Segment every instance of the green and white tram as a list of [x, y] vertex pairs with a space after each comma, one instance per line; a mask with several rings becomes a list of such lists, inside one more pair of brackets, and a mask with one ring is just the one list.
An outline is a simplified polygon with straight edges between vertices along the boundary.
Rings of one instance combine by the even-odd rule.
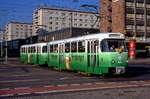
[[125, 68], [127, 67], [128, 63], [128, 53], [125, 44], [124, 40], [125, 38], [123, 34], [119, 33], [102, 33], [98, 34], [95, 34], [78, 37], [74, 38], [64, 39], [65, 40], [52, 41], [47, 44], [48, 56], [47, 60], [48, 66], [54, 66], [58, 68], [63, 69], [73, 70], [80, 71], [92, 74], [105, 74], [109, 73], [120, 74], [125, 73]]
[[42, 65], [47, 63], [47, 43], [37, 43], [35, 44], [25, 45], [21, 46], [21, 62], [33, 64], [37, 64]]

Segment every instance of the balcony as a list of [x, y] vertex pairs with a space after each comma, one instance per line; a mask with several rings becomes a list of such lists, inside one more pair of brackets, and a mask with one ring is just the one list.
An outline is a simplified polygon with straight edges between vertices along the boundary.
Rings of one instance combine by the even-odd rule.
[[147, 26], [150, 26], [150, 19], [148, 19], [147, 22]]
[[147, 8], [147, 15], [150, 15], [150, 8]]
[[132, 7], [126, 7], [126, 13], [133, 14], [134, 12], [134, 8]]
[[136, 2], [140, 3], [144, 3], [144, 0], [136, 0]]
[[134, 0], [126, 0], [126, 2], [134, 2]]
[[137, 7], [136, 9], [136, 13], [139, 14], [144, 14], [144, 8], [142, 7]]
[[126, 25], [134, 25], [134, 19], [132, 18], [126, 18]]
[[137, 25], [140, 26], [144, 26], [144, 20], [139, 18], [136, 20]]

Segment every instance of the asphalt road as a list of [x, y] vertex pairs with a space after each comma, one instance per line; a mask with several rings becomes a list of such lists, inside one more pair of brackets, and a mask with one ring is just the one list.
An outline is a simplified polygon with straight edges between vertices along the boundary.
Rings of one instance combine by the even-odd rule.
[[[7, 64], [0, 64], [0, 89], [7, 89], [24, 88], [31, 87], [33, 88], [45, 86], [55, 86], [79, 84], [90, 83], [98, 83], [113, 82], [117, 82], [136, 81], [149, 81], [150, 79], [150, 58], [147, 58], [143, 59], [138, 59], [130, 61], [129, 62], [129, 67], [126, 74], [119, 76], [114, 76], [100, 77], [96, 75], [87, 76], [78, 74], [79, 73], [74, 72], [64, 71], [60, 71], [54, 70], [48, 67], [37, 66], [33, 65], [23, 64], [18, 61], [18, 59], [10, 59]], [[112, 90], [112, 94], [113, 94], [113, 90], [117, 90], [115, 89], [109, 89], [111, 90], [107, 90], [103, 92], [105, 93], [100, 95], [99, 93], [102, 93], [101, 90], [97, 91], [92, 91], [95, 97], [93, 99], [97, 99], [96, 96], [102, 95], [107, 96], [111, 96], [111, 94], [107, 95], [107, 91], [109, 91], [108, 92]], [[84, 98], [88, 97], [87, 99], [91, 99], [93, 98], [90, 98], [90, 94], [87, 90], [86, 92], [80, 92], [82, 93], [81, 97], [82, 99], [82, 95], [87, 94]], [[33, 95], [35, 94], [31, 95], [34, 96], [36, 98], [49, 96], [49, 94], [44, 95]], [[76, 93], [69, 93], [69, 95], [73, 94], [75, 99], [76, 97], [77, 99], [76, 94], [79, 94], [79, 92], [74, 92]], [[143, 91], [148, 90], [148, 88], [143, 88], [142, 86], [141, 90], [145, 90]], [[56, 97], [54, 93], [53, 95], [53, 99], [56, 99]], [[61, 98], [61, 97], [62, 92], [61, 94], [57, 95], [58, 96]], [[66, 93], [64, 97], [69, 97]], [[118, 94], [118, 96], [120, 92], [119, 90]], [[140, 98], [135, 98], [138, 99], [142, 99]], [[137, 90], [135, 93], [138, 92]], [[122, 93], [123, 95], [125, 94], [123, 93]], [[106, 97], [102, 98], [104, 99]], [[137, 89], [136, 87], [135, 90]]]

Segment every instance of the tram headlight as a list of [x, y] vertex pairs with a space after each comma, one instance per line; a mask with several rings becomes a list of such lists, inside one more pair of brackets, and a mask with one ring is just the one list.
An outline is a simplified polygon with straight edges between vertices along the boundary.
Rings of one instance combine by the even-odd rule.
[[114, 58], [113, 60], [112, 58], [112, 64], [116, 63], [115, 62]]

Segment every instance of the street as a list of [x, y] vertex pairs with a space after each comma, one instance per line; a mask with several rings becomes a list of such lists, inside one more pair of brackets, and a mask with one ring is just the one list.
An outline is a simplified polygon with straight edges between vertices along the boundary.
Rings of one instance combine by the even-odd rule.
[[[126, 74], [118, 76], [110, 76], [110, 75], [103, 77], [97, 75], [93, 75], [89, 76], [78, 74], [77, 72], [65, 71], [59, 71], [46, 66], [42, 66], [32, 65], [20, 63], [18, 58], [14, 58], [16, 59], [9, 59], [8, 63], [6, 64], [0, 64], [0, 94], [1, 98], [12, 98], [12, 97], [16, 98], [18, 97], [22, 99], [31, 97], [34, 98], [41, 98], [50, 96], [54, 99], [61, 98], [61, 97], [74, 99], [79, 97], [82, 98], [86, 98], [91, 99], [91, 98], [93, 94], [93, 99], [98, 99], [98, 97], [103, 97], [103, 99], [110, 98], [116, 99], [118, 97], [125, 99], [127, 97], [137, 99], [136, 95], [137, 96], [139, 96], [138, 99], [142, 99], [140, 97], [140, 95], [144, 95], [146, 94], [145, 98], [148, 99], [148, 95], [150, 82], [150, 58], [140, 59], [129, 61], [129, 67]], [[74, 85], [73, 89], [70, 88]], [[139, 94], [140, 92], [141, 90], [141, 94]]]

